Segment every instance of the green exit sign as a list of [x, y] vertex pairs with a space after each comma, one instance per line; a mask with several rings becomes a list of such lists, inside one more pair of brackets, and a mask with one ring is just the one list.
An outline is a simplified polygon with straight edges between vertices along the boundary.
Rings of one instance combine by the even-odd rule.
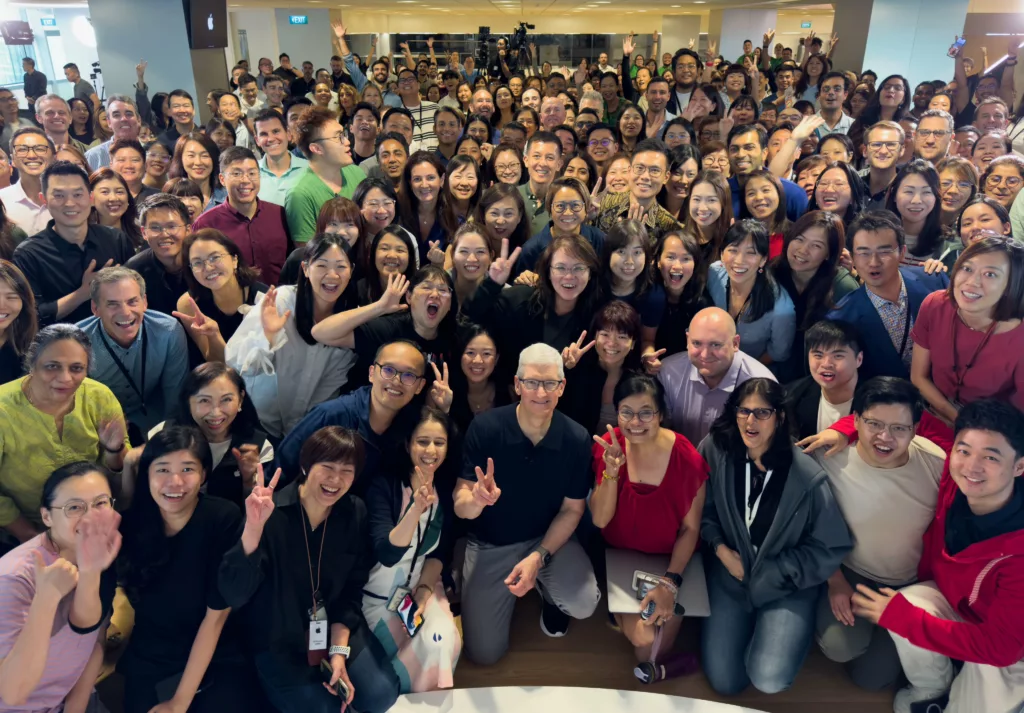
[[809, 21], [805, 21], [801, 23], [801, 29], [810, 29], [812, 25], [813, 24]]
[[293, 25], [308, 25], [308, 16], [304, 15], [290, 15], [289, 18], [289, 23]]

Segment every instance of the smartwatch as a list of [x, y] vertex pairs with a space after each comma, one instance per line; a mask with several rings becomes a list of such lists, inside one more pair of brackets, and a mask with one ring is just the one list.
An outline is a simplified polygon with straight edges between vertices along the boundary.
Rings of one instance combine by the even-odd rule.
[[540, 545], [536, 546], [532, 552], [537, 552], [541, 557], [541, 566], [542, 568], [548, 565], [552, 557], [551, 553], [547, 549]]
[[341, 655], [348, 659], [351, 653], [351, 648], [348, 646], [342, 646], [332, 645], [329, 649], [328, 656]]
[[665, 572], [664, 577], [672, 581], [678, 589], [682, 586], [683, 578], [681, 574], [670, 572]]

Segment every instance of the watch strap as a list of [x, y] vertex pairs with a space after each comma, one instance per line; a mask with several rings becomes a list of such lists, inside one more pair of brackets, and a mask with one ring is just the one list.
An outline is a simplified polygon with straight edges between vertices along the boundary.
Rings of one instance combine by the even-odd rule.
[[350, 656], [351, 652], [351, 648], [348, 646], [342, 646], [332, 645], [329, 649], [328, 654], [329, 656], [340, 655], [344, 656], [347, 660]]
[[666, 572], [663, 576], [673, 582], [677, 588], [682, 587], [683, 578], [681, 574], [670, 572]]
[[542, 563], [542, 567], [546, 566], [550, 562], [552, 555], [547, 549], [540, 545], [539, 545], [532, 550], [538, 553], [541, 557]]

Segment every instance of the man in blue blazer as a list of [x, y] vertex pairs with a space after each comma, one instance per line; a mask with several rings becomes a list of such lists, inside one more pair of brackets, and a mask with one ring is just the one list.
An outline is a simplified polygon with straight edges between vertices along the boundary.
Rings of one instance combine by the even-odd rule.
[[862, 337], [864, 358], [859, 377], [865, 380], [881, 374], [908, 379], [913, 345], [910, 335], [914, 320], [925, 296], [934, 291], [946, 289], [950, 281], [945, 273], [928, 275], [921, 268], [900, 266], [905, 250], [905, 233], [897, 216], [889, 211], [869, 211], [862, 214], [850, 224], [847, 234], [855, 268], [863, 282], [862, 287], [843, 298], [827, 318], [850, 322], [856, 326]]

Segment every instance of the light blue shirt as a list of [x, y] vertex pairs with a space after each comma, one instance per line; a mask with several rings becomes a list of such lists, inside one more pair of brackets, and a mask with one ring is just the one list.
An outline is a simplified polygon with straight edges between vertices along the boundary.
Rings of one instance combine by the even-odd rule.
[[[354, 57], [351, 53], [346, 55], [342, 58], [346, 68], [357, 90], [361, 92], [364, 86], [370, 81], [363, 72], [361, 68], [355, 61]], [[400, 97], [385, 89], [381, 89], [383, 104], [389, 107], [402, 107], [402, 102]]]
[[309, 163], [307, 159], [291, 155], [289, 168], [282, 176], [278, 176], [267, 168], [268, 157], [264, 156], [259, 162], [260, 176], [260, 189], [258, 195], [258, 199], [272, 203], [284, 206], [286, 194], [298, 180], [304, 168], [308, 167]]
[[[819, 140], [832, 133], [842, 134], [847, 135], [854, 122], [853, 118], [843, 112], [841, 118], [835, 127], [829, 129], [827, 122], [815, 130]], [[821, 117], [820, 110], [817, 115]]]
[[109, 148], [112, 142], [112, 139], [95, 146], [85, 153], [85, 157], [92, 171], [105, 167], [109, 167], [110, 161]]
[[[756, 321], [747, 321], [742, 313], [737, 325], [737, 332], [740, 336], [739, 349], [758, 360], [766, 353], [775, 362], [785, 361], [789, 357], [795, 336], [796, 326], [795, 307], [788, 293], [775, 283], [775, 307]], [[728, 290], [729, 275], [721, 261], [710, 265], [708, 277], [708, 291], [715, 305], [729, 311]]]
[[[162, 421], [176, 408], [188, 369], [188, 349], [184, 330], [176, 318], [148, 309], [144, 314], [143, 327], [128, 348], [122, 347], [105, 332], [98, 317], [90, 317], [76, 324], [90, 337], [92, 344], [92, 357], [89, 367], [89, 377], [106, 385], [114, 394], [120, 403], [128, 421], [135, 424], [145, 433]], [[141, 383], [143, 376], [143, 329], [146, 337], [145, 384]], [[131, 383], [114, 360], [115, 355], [132, 379]], [[142, 398], [133, 387], [132, 383], [142, 388]]]

